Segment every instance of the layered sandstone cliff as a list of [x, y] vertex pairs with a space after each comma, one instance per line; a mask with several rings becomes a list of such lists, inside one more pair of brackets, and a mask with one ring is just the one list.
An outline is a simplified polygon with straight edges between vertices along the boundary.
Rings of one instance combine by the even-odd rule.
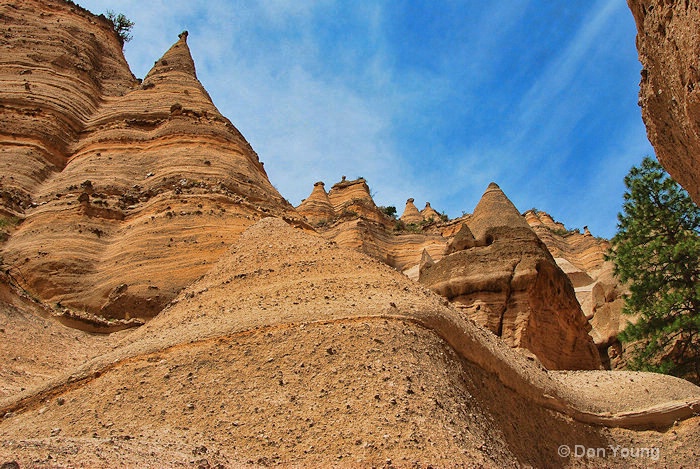
[[[140, 85], [130, 73], [121, 53], [121, 45], [107, 23], [63, 2], [23, 2], [21, 9], [6, 5], [2, 17], [40, 32], [47, 19], [33, 13], [48, 10], [58, 24], [35, 41], [18, 40], [5, 46], [10, 53], [2, 55], [0, 67], [5, 85], [0, 91], [0, 99], [14, 107], [1, 109], [4, 120], [2, 144], [7, 164], [22, 162], [5, 175], [18, 183], [3, 187], [21, 194], [24, 203], [6, 203], [6, 208], [24, 220], [3, 248], [4, 261], [22, 272], [23, 285], [48, 303], [110, 319], [135, 317], [148, 318], [158, 313], [184, 286], [203, 274], [247, 226], [266, 213], [296, 219], [294, 209], [273, 189], [255, 152], [227, 118], [221, 115], [197, 79], [185, 32], [155, 65]], [[74, 63], [74, 57], [84, 57], [86, 62]]]
[[[95, 95], [95, 109], [72, 121], [78, 136], [67, 146], [64, 165], [33, 186], [21, 177], [28, 204], [7, 204], [5, 210], [21, 220], [1, 253], [13, 263], [0, 277], [0, 349], [6, 362], [0, 370], [0, 465], [4, 467], [86, 467], [403, 466], [506, 466], [599, 465], [600, 461], [561, 456], [561, 445], [577, 444], [588, 448], [655, 447], [660, 465], [692, 465], [697, 459], [700, 389], [680, 379], [644, 373], [552, 372], [464, 317], [455, 306], [380, 261], [313, 234], [271, 187], [254, 152], [227, 120], [220, 116], [197, 80], [184, 34], [140, 85], [129, 76], [123, 93]], [[478, 206], [474, 214], [450, 223], [421, 226], [415, 233], [399, 232], [397, 239], [415, 239], [419, 266], [440, 265], [440, 256], [504, 245], [512, 235], [512, 249], [538, 244], [519, 215], [502, 211], [509, 205], [492, 187], [490, 203]], [[96, 291], [122, 278], [97, 312], [151, 315], [139, 285], [155, 296], [166, 289], [161, 285], [184, 285], [163, 311], [141, 327], [101, 336], [63, 327], [54, 320], [52, 306], [20, 288], [27, 285], [45, 297], [82, 307], [94, 300], [85, 285], [93, 285]], [[91, 35], [105, 24], [66, 1], [26, 1], [4, 5], [0, 20], [25, 25], [51, 14], [44, 39], [61, 38], [63, 24], [77, 24]], [[328, 228], [355, 222], [359, 230], [377, 230], [371, 237], [389, 236], [394, 220], [371, 219], [378, 211], [364, 182], [346, 181], [326, 195], [337, 217]], [[25, 124], [17, 140], [41, 142], [44, 130]], [[544, 296], [566, 290], [558, 280], [538, 286]], [[606, 458], [605, 466], [628, 467], [629, 459]], [[16, 150], [10, 135], [3, 134], [0, 150]], [[420, 243], [436, 239], [435, 260]], [[499, 210], [498, 216], [483, 218], [487, 204]], [[60, 86], [65, 76], [48, 67]], [[396, 262], [409, 263], [407, 248]], [[70, 120], [57, 111], [53, 118], [64, 123]], [[68, 52], [80, 56], [81, 43]], [[323, 204], [322, 186], [314, 197]]]
[[524, 214], [526, 220], [554, 257], [558, 265], [567, 275], [571, 281], [582, 309], [592, 328], [589, 332], [599, 350], [601, 356], [606, 367], [613, 368], [624, 365], [621, 355], [622, 345], [617, 338], [619, 334], [633, 318], [622, 314], [626, 289], [613, 274], [614, 267], [611, 261], [604, 260], [611, 244], [605, 239], [593, 237], [585, 227], [583, 233], [577, 230], [567, 230], [564, 225], [555, 221], [547, 212], [530, 210]]
[[491, 183], [464, 228], [459, 233], [456, 243], [452, 243], [452, 252], [440, 261], [420, 271], [420, 282], [448, 299], [460, 308], [466, 316], [483, 325], [510, 345], [530, 350], [548, 369], [597, 369], [601, 365], [598, 353], [588, 332], [590, 328], [580, 308], [570, 281], [557, 265], [554, 259], [520, 213], [495, 183]]
[[[665, 450], [665, 461], [690, 462], [690, 451], [670, 451], [674, 441], [691, 448], [695, 441], [689, 431], [698, 419], [679, 424], [675, 438], [625, 428], [652, 428], [688, 418], [700, 403], [700, 389], [679, 379], [640, 373], [581, 372], [572, 374], [547, 372], [459, 314], [438, 297], [381, 263], [272, 218], [262, 220], [247, 230], [207, 275], [184, 290], [167, 310], [138, 330], [128, 332], [113, 349], [47, 382], [0, 401], [1, 459], [106, 467], [114, 464], [147, 467], [176, 465], [183, 454], [202, 465], [379, 465], [391, 460], [416, 466], [461, 464], [500, 467], [511, 465], [546, 466], [557, 457], [557, 449], [568, 440], [592, 447], [652, 442]], [[646, 390], [652, 392], [644, 401], [635, 397]]]
[[407, 224], [417, 224], [422, 223], [424, 219], [422, 215], [414, 204], [414, 198], [409, 198], [406, 202], [404, 210], [400, 218], [401, 221]]
[[[619, 315], [622, 303], [617, 283], [602, 258], [609, 245], [606, 241], [566, 230], [563, 224], [556, 222], [545, 212], [527, 212], [523, 218], [497, 187], [492, 189], [503, 197], [485, 197], [491, 202], [482, 204], [475, 213], [450, 222], [424, 225], [426, 218], [415, 206], [412, 199], [408, 199], [399, 223], [392, 229], [375, 221], [378, 210], [360, 209], [348, 217], [344, 208], [361, 199], [363, 207], [376, 207], [364, 180], [343, 181], [336, 185], [336, 210], [331, 218], [330, 209], [333, 205], [320, 183], [315, 184], [312, 194], [297, 208], [327, 239], [368, 254], [403, 272], [414, 280], [418, 280], [421, 263], [426, 259], [438, 264], [446, 255], [464, 251], [451, 259], [452, 266], [446, 269], [447, 261], [431, 271], [440, 273], [439, 278], [429, 282], [465, 283], [459, 288], [471, 290], [471, 295], [458, 295], [436, 287], [436, 291], [463, 306], [471, 317], [506, 339], [511, 346], [526, 348], [536, 354], [547, 366], [557, 368], [597, 368], [600, 364], [586, 332], [590, 333], [605, 363], [609, 367], [608, 353], [615, 355], [620, 352], [616, 337], [627, 321]], [[482, 248], [492, 243], [490, 230], [493, 225], [525, 230], [530, 243], [534, 243], [538, 262], [545, 258], [552, 268], [544, 269], [557, 279], [552, 287], [544, 279], [538, 282], [535, 277], [521, 283], [521, 290], [530, 290], [544, 298], [513, 302], [506, 316], [507, 304], [510, 300], [510, 261], [489, 250], [481, 255], [481, 261], [464, 257], [467, 250], [478, 246]], [[547, 312], [542, 314], [550, 322], [551, 330], [528, 318], [534, 301], [547, 306]], [[491, 283], [500, 285], [496, 294], [491, 287], [483, 287], [490, 277], [489, 269], [503, 274], [501, 279]], [[345, 196], [345, 205], [339, 203], [339, 189], [349, 192], [347, 188], [354, 188], [354, 197]], [[473, 268], [473, 273], [467, 281], [460, 271]], [[560, 287], [568, 280], [576, 290]], [[428, 216], [434, 210], [428, 203], [424, 211]], [[417, 227], [409, 233], [400, 229], [408, 226]], [[561, 314], [570, 320], [552, 320]], [[510, 241], [503, 244], [512, 249], [514, 243]], [[559, 347], [569, 347], [569, 351], [562, 353]], [[539, 243], [538, 237], [545, 242], [546, 248]], [[528, 224], [535, 230], [537, 237], [531, 232]], [[532, 333], [536, 329], [542, 330], [541, 334]], [[524, 248], [513, 255], [530, 250]], [[535, 338], [521, 339], [529, 334]], [[556, 256], [553, 263], [549, 252]], [[492, 306], [481, 308], [490, 301]], [[471, 311], [477, 302], [478, 309]]]
[[685, 188], [696, 203], [700, 203], [700, 34], [700, 5], [694, 1], [627, 0], [637, 26], [637, 48], [642, 65], [639, 100], [648, 136], [659, 160], [675, 180]]

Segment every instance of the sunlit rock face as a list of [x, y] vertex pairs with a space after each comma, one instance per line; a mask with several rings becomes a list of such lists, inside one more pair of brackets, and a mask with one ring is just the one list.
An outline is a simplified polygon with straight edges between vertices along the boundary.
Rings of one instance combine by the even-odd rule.
[[589, 230], [585, 226], [582, 234], [579, 230], [566, 230], [564, 225], [556, 221], [546, 212], [535, 210], [528, 210], [524, 215], [531, 227], [546, 246], [559, 266], [567, 275], [571, 281], [582, 310], [592, 327], [590, 334], [599, 350], [604, 366], [612, 368], [623, 366], [622, 347], [617, 336], [633, 318], [622, 314], [626, 289], [613, 274], [613, 263], [604, 259], [610, 248], [610, 241], [592, 236]]
[[[599, 355], [588, 332], [590, 327], [576, 299], [574, 289], [568, 277], [558, 266], [546, 247], [497, 185], [491, 183], [467, 223], [474, 242], [463, 244], [463, 249], [451, 253], [439, 261], [422, 269], [420, 273], [420, 282], [447, 298], [461, 309], [466, 316], [485, 326], [511, 346], [524, 348], [530, 351], [549, 369], [598, 369], [601, 365]], [[471, 237], [462, 231], [462, 237], [468, 241]]]
[[196, 77], [195, 67], [188, 47], [186, 33], [159, 59], [141, 84], [133, 77], [122, 55], [121, 44], [108, 23], [64, 2], [26, 1], [15, 7], [5, 6], [1, 13], [18, 25], [0, 57], [0, 94], [2, 127], [0, 159], [4, 209], [23, 220], [3, 248], [4, 260], [20, 271], [26, 288], [48, 303], [109, 318], [152, 317], [186, 285], [206, 272], [242, 231], [260, 217], [273, 214], [291, 219], [298, 218], [293, 208], [273, 189], [255, 152], [227, 118], [221, 115]]
[[700, 6], [696, 1], [628, 0], [628, 4], [633, 14], [637, 27], [637, 48], [642, 65], [639, 100], [648, 136], [661, 163], [668, 171], [689, 193], [696, 203], [700, 203], [700, 34]]

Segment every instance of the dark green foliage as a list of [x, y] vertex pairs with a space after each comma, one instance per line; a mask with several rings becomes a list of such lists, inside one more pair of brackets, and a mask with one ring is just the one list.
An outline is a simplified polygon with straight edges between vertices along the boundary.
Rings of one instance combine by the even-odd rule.
[[121, 13], [117, 14], [113, 11], [109, 10], [106, 13], [106, 18], [112, 22], [114, 30], [117, 33], [123, 44], [130, 41], [133, 38], [130, 33], [135, 23], [127, 18], [124, 14]]
[[397, 210], [395, 206], [380, 206], [379, 209], [386, 215], [392, 218], [396, 218], [397, 212]]
[[623, 212], [618, 215], [618, 232], [611, 241], [612, 245], [608, 258], [614, 262], [616, 276], [631, 287], [623, 312], [639, 315], [639, 319], [624, 330], [620, 336], [622, 342], [634, 342], [630, 355], [630, 365], [633, 369], [663, 372], [700, 382], [700, 211], [687, 194], [664, 170], [656, 160], [646, 156], [640, 167], [633, 167], [625, 178], [626, 191], [624, 195]]

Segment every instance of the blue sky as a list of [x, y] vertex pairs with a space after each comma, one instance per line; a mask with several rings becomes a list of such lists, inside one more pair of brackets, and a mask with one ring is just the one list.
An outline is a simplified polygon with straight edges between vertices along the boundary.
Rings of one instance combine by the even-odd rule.
[[188, 40], [200, 79], [221, 112], [236, 125], [258, 152], [275, 187], [295, 206], [312, 191], [313, 183], [322, 179], [328, 187], [342, 178], [366, 177], [379, 205], [396, 205], [400, 213], [407, 198], [413, 197], [420, 209], [427, 200], [435, 208], [453, 217], [472, 211], [489, 182], [496, 181], [521, 211], [534, 207], [546, 211], [572, 229], [588, 225], [594, 235], [612, 237], [622, 200], [624, 175], [647, 154], [653, 154], [637, 104], [640, 65], [636, 53], [634, 20], [624, 0], [375, 1], [291, 0], [243, 1], [223, 0], [78, 0], [79, 4], [98, 14], [109, 9], [124, 13], [136, 23], [124, 52], [135, 76], [142, 78], [184, 29], [190, 32]]

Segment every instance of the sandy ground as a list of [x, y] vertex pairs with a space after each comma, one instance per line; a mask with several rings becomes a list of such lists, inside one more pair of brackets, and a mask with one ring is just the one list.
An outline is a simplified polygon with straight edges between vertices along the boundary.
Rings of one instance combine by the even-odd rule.
[[[210, 273], [186, 289], [166, 311], [138, 330], [120, 332], [112, 337], [94, 337], [78, 331], [51, 335], [51, 326], [33, 328], [32, 345], [25, 350], [48, 349], [51, 344], [85, 343], [66, 355], [65, 369], [56, 363], [52, 373], [2, 400], [4, 417], [0, 424], [0, 463], [16, 461], [22, 467], [255, 467], [278, 465], [289, 467], [602, 467], [695, 466], [700, 440], [700, 417], [637, 428], [610, 428], [608, 417], [639, 413], [655, 416], [659, 406], [697, 399], [699, 388], [668, 377], [638, 373], [547, 372], [534, 360], [503, 345], [494, 335], [464, 320], [441, 299], [378, 261], [338, 247], [277, 220], [265, 219], [252, 227]], [[629, 450], [654, 447], [658, 453], [645, 453], [631, 458]], [[563, 447], [571, 449], [571, 454], [560, 456]]]

